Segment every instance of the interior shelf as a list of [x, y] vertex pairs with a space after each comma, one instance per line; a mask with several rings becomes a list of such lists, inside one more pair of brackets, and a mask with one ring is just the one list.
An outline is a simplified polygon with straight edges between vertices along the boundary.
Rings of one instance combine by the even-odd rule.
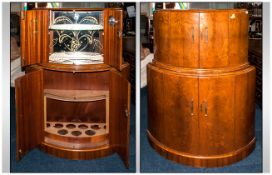
[[105, 99], [109, 96], [109, 91], [101, 90], [69, 90], [49, 89], [45, 89], [44, 91], [44, 95], [48, 98], [50, 98], [65, 101], [87, 101], [85, 100], [91, 101], [95, 101]]
[[101, 25], [97, 24], [53, 24], [55, 25], [51, 25], [50, 24], [49, 29], [54, 30], [66, 30], [77, 31], [90, 30], [88, 31], [97, 30], [102, 30], [105, 28]]
[[93, 123], [79, 122], [81, 123], [75, 122], [46, 122], [46, 126], [45, 131], [49, 133], [59, 135], [59, 136], [70, 137], [80, 138], [96, 136], [103, 135], [107, 133], [106, 128], [106, 123]]
[[77, 65], [82, 64], [99, 64], [103, 63], [103, 55], [98, 53], [88, 52], [56, 52], [58, 53], [54, 53], [49, 56], [49, 62], [56, 63], [69, 64], [73, 64]]
[[106, 127], [106, 123], [98, 123], [76, 122], [46, 122], [45, 131], [46, 136], [45, 138], [45, 142], [50, 144], [67, 148], [76, 149], [84, 149], [95, 148], [108, 145], [109, 143], [108, 136], [108, 132]]

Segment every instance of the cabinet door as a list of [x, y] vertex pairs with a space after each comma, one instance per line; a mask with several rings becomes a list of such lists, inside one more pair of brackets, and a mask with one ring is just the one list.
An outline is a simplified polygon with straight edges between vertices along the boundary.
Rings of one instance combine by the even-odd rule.
[[218, 12], [200, 13], [200, 64], [200, 68], [204, 68], [223, 67], [227, 66], [229, 64], [228, 51], [228, 12], [226, 11], [221, 11], [223, 12]]
[[43, 92], [42, 75], [42, 71], [34, 71], [23, 76], [15, 80], [16, 105], [16, 136], [17, 134], [16, 141], [16, 152], [17, 152], [16, 156], [17, 160], [21, 159], [24, 154], [42, 142], [43, 136]]
[[244, 146], [249, 144], [255, 136], [255, 88], [256, 78], [255, 74], [256, 72], [255, 68], [251, 67], [246, 70], [241, 74], [236, 76], [235, 79], [235, 112], [236, 116], [235, 121], [235, 144], [236, 148], [234, 149], [239, 149], [244, 147]]
[[235, 82], [233, 76], [221, 76], [219, 77], [216, 76], [212, 77], [199, 77], [199, 122], [200, 136], [199, 143], [200, 147], [199, 151], [200, 155], [215, 155], [228, 153], [232, 151], [234, 147], [234, 120], [235, 116], [234, 112], [234, 92]]
[[199, 12], [195, 11], [196, 12], [189, 12], [183, 13], [179, 11], [172, 11], [170, 12], [164, 11], [155, 13], [154, 18], [154, 26], [156, 26], [154, 29], [154, 42], [155, 58], [162, 63], [166, 64], [180, 67], [195, 68], [199, 66]]
[[229, 13], [229, 51], [230, 65], [234, 65], [243, 64], [247, 62], [248, 60], [248, 17], [247, 11], [235, 11]]
[[198, 77], [183, 76], [172, 74], [164, 74], [162, 82], [163, 90], [163, 99], [156, 99], [163, 102], [163, 113], [164, 115], [161, 121], [165, 126], [163, 130], [164, 134], [163, 133], [164, 137], [162, 142], [171, 148], [180, 152], [193, 153], [198, 153], [198, 142], [199, 138], [198, 121]]
[[117, 153], [118, 153], [127, 167], [129, 166], [129, 148], [130, 126], [130, 85], [128, 81], [122, 76], [122, 74], [117, 71], [111, 69], [110, 76], [110, 113], [109, 125], [110, 133], [110, 145], [112, 145]]
[[49, 11], [47, 10], [30, 10], [26, 11], [21, 12], [21, 52], [22, 66], [25, 66], [38, 63], [46, 62], [48, 59], [48, 49], [49, 45], [48, 38], [48, 31], [49, 15]]
[[104, 59], [105, 64], [107, 64], [116, 68], [119, 70], [121, 70], [123, 62], [122, 51], [122, 39], [123, 19], [123, 12], [122, 10], [112, 9], [107, 9], [105, 10], [104, 11], [104, 28], [105, 33], [104, 31], [105, 38], [104, 45]]
[[168, 148], [175, 150], [179, 152], [193, 153], [197, 153], [198, 149], [199, 132], [198, 131], [198, 77], [183, 76], [161, 70], [149, 64], [148, 67], [148, 130], [151, 135]]

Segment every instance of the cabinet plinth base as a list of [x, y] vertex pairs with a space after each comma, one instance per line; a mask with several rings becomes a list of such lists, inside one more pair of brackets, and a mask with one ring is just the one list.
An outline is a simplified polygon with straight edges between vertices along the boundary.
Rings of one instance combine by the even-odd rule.
[[92, 149], [85, 149], [79, 150], [63, 148], [45, 143], [43, 142], [40, 147], [43, 151], [54, 156], [67, 159], [77, 160], [81, 160], [94, 159], [107, 156], [112, 154], [114, 153], [113, 149], [109, 146], [105, 146], [100, 148]]
[[256, 141], [255, 137], [245, 146], [235, 151], [226, 154], [211, 156], [197, 156], [176, 151], [172, 149], [167, 147], [164, 145], [151, 135], [151, 133], [147, 130], [148, 139], [151, 145], [159, 154], [168, 159], [178, 163], [195, 167], [220, 167], [234, 163], [239, 161], [245, 158], [246, 157], [254, 150]]

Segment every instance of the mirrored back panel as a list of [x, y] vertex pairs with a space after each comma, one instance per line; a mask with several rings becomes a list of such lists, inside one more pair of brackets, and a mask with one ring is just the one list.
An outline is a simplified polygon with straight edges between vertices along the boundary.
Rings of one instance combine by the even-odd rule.
[[103, 11], [51, 11], [50, 16], [50, 24], [49, 28], [50, 34], [50, 43], [49, 62], [53, 63], [68, 64], [74, 64], [78, 65], [83, 64], [98, 64], [103, 63], [103, 48], [104, 22]]

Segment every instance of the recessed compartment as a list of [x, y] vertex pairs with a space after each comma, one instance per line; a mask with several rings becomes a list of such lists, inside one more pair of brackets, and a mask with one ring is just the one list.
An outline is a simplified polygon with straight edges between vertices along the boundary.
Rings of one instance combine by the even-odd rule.
[[103, 42], [104, 28], [103, 11], [50, 11], [50, 21], [49, 32], [50, 36], [49, 55], [49, 62], [53, 63], [70, 64], [74, 64], [78, 65], [85, 64], [98, 64], [103, 63], [104, 58], [103, 55]]
[[48, 89], [44, 89], [44, 113], [45, 121], [44, 125], [45, 137], [44, 141], [49, 144], [50, 144], [67, 148], [77, 149], [94, 148], [107, 145], [109, 144], [109, 129], [109, 91], [77, 90], [66, 90]]

